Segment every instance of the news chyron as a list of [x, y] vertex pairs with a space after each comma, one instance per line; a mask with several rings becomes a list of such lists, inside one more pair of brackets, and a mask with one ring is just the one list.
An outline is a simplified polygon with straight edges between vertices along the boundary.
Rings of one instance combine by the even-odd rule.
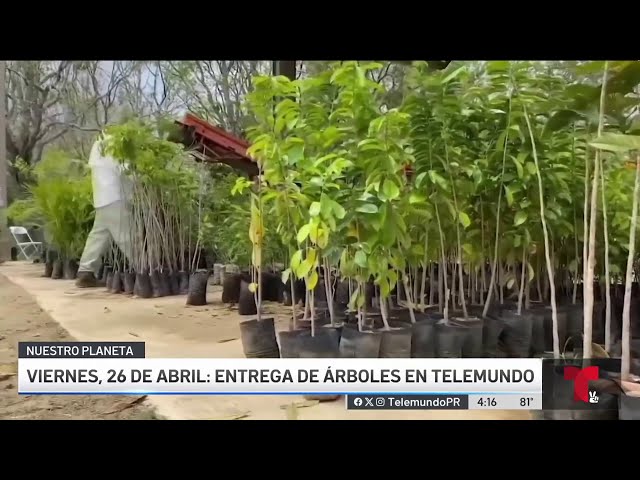
[[565, 407], [569, 401], [569, 408], [600, 408], [597, 399], [601, 398], [596, 390], [580, 391], [580, 402], [575, 401], [574, 386], [595, 377], [604, 378], [607, 371], [615, 371], [615, 362], [586, 371], [581, 361], [579, 370], [571, 370], [575, 365], [536, 358], [516, 359], [483, 358], [479, 359], [414, 358], [404, 359], [327, 359], [323, 358], [265, 359], [145, 358], [145, 342], [20, 342], [19, 347], [18, 378], [19, 393], [27, 395], [83, 394], [210, 395], [323, 395], [344, 396], [346, 409], [518, 409], [535, 410]]

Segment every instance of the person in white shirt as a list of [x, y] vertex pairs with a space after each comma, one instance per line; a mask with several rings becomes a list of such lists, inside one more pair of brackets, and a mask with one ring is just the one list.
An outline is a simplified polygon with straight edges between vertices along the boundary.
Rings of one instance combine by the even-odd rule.
[[95, 287], [99, 285], [96, 274], [100, 267], [102, 257], [109, 247], [112, 239], [127, 258], [131, 260], [130, 213], [128, 206], [131, 194], [131, 186], [130, 181], [124, 174], [124, 167], [115, 159], [103, 153], [104, 142], [108, 137], [101, 135], [93, 145], [88, 162], [92, 172], [93, 202], [95, 210], [95, 218], [93, 227], [87, 238], [84, 250], [80, 260], [76, 285], [82, 288]]

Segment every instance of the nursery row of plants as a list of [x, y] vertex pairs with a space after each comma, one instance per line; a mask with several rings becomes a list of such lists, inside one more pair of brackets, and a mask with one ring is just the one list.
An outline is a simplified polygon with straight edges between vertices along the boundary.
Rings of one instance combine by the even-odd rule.
[[[108, 152], [125, 164], [134, 186], [131, 207], [133, 253], [127, 260], [115, 248], [108, 266], [126, 290], [142, 297], [184, 292], [190, 275], [193, 290], [189, 303], [204, 302], [209, 271], [201, 251], [213, 252], [214, 260], [251, 267], [248, 272], [226, 275], [222, 301], [239, 304], [240, 313], [257, 317], [241, 324], [246, 356], [531, 356], [621, 356], [624, 380], [637, 368], [632, 350], [639, 326], [637, 289], [638, 257], [637, 217], [640, 183], [638, 96], [640, 62], [585, 62], [560, 69], [538, 62], [453, 62], [445, 71], [434, 72], [423, 62], [414, 62], [406, 76], [399, 108], [386, 107], [383, 87], [367, 74], [382, 67], [376, 63], [340, 62], [314, 76], [293, 81], [283, 77], [254, 77], [246, 112], [256, 120], [248, 135], [252, 145], [248, 152], [260, 166], [258, 179], [248, 179], [197, 165], [185, 149], [137, 121], [110, 128]], [[78, 256], [91, 223], [90, 195], [63, 194], [81, 203], [70, 212], [51, 208], [54, 189], [90, 192], [86, 168], [81, 166], [56, 187], [54, 175], [38, 175], [30, 197], [13, 206], [15, 214], [38, 211], [61, 259], [70, 261]], [[292, 306], [291, 328], [277, 342], [272, 320], [263, 318], [263, 301], [279, 301]], [[56, 228], [76, 232], [75, 243]], [[284, 262], [286, 268], [274, 274], [273, 262]]]
[[[275, 232], [289, 253], [282, 279], [294, 300], [292, 330], [298, 356], [334, 356], [341, 345], [333, 332], [347, 320], [341, 335], [369, 344], [373, 331], [381, 331], [380, 350], [364, 356], [410, 356], [412, 345], [430, 336], [421, 329], [436, 331], [435, 355], [478, 355], [496, 341], [512, 357], [548, 352], [558, 359], [573, 347], [586, 358], [610, 354], [617, 340], [621, 340], [624, 379], [631, 373], [631, 335], [638, 326], [637, 303], [637, 210], [640, 173], [636, 86], [640, 83], [639, 62], [592, 62], [559, 73], [532, 62], [487, 62], [475, 69], [462, 64], [434, 74], [421, 63], [414, 63], [400, 109], [386, 109], [380, 100], [381, 87], [365, 74], [381, 65], [345, 61], [314, 77], [292, 81], [283, 77], [257, 77], [247, 103], [258, 123], [250, 134], [252, 145], [248, 152], [260, 165], [261, 175], [257, 182], [239, 178], [233, 192], [251, 191], [252, 277], [243, 286], [255, 298], [257, 319], [243, 323], [247, 355], [276, 355], [275, 335], [261, 317], [263, 265], [262, 246], [267, 233]], [[303, 314], [296, 309], [298, 299], [306, 305]], [[304, 292], [294, 288], [298, 280], [304, 281]], [[265, 335], [269, 335], [271, 347], [265, 348]]]
[[[130, 294], [143, 298], [189, 293], [189, 278], [193, 275], [194, 290], [187, 302], [198, 304], [205, 303], [205, 282], [214, 261], [244, 264], [250, 264], [250, 243], [246, 235], [248, 196], [230, 197], [229, 192], [238, 175], [226, 167], [207, 167], [199, 163], [180, 145], [166, 140], [168, 132], [155, 125], [129, 122], [107, 129], [111, 139], [105, 146], [105, 152], [128, 166], [126, 180], [132, 187], [128, 204], [130, 221], [129, 242], [133, 247], [127, 259], [114, 241], [105, 256], [103, 267], [96, 274], [109, 291]], [[10, 217], [15, 224], [42, 227], [46, 234], [46, 246], [43, 259], [45, 266], [44, 276], [56, 279], [74, 279], [86, 239], [93, 225], [94, 213], [92, 202], [91, 173], [86, 161], [76, 160], [64, 151], [51, 151], [33, 168], [27, 168], [25, 162], [15, 162], [28, 186], [25, 196], [11, 204]]]

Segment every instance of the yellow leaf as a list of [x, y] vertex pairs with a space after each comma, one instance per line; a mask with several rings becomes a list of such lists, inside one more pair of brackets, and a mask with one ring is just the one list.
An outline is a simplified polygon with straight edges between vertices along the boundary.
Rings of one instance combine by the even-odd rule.
[[310, 231], [309, 236], [310, 240], [315, 244], [317, 244], [318, 237], [320, 232], [320, 228], [317, 224], [313, 224]]
[[310, 290], [316, 289], [315, 288], [318, 282], [318, 274], [316, 270], [313, 270], [311, 274], [307, 283], [307, 288]]
[[255, 283], [250, 283], [248, 288], [251, 293], [255, 293], [257, 290], [258, 285]]
[[316, 263], [317, 257], [317, 253], [316, 249], [313, 248], [309, 248], [307, 252], [306, 260], [307, 260], [313, 265], [317, 264]]

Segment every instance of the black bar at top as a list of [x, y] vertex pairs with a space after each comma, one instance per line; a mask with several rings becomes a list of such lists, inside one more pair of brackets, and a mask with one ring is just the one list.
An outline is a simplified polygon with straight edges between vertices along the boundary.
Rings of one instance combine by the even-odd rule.
[[145, 342], [19, 342], [18, 346], [19, 354], [19, 358], [49, 358], [53, 359], [68, 358], [94, 358], [98, 359], [113, 358], [145, 358]]

